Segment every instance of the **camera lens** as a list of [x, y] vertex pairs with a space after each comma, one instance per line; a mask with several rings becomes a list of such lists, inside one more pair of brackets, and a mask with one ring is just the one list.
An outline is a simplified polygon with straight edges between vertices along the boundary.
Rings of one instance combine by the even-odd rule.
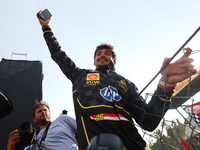
[[13, 107], [11, 102], [1, 91], [0, 94], [0, 119], [10, 114], [11, 114], [12, 110], [13, 112]]
[[26, 123], [25, 122], [21, 128], [24, 132], [26, 130], [29, 129], [30, 125]]
[[21, 123], [19, 127], [20, 134], [21, 133], [25, 135], [23, 136], [31, 134], [32, 129], [32, 125], [31, 122], [27, 121], [25, 121]]
[[20, 140], [21, 140], [20, 142], [16, 144], [16, 150], [21, 150], [25, 148], [26, 146], [31, 145], [31, 144], [36, 142], [36, 131], [33, 127], [32, 129], [32, 125], [30, 121], [25, 121], [23, 122], [19, 125], [18, 132], [16, 132], [20, 134]]

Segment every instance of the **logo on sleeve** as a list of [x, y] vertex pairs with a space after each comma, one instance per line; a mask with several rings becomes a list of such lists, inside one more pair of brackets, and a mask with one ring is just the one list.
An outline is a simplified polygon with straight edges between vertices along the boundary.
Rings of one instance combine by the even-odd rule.
[[89, 73], [87, 74], [86, 83], [90, 86], [96, 86], [94, 85], [99, 84], [100, 80], [100, 76], [99, 73]]
[[106, 87], [100, 90], [100, 93], [102, 97], [109, 101], [113, 101], [113, 100], [117, 101], [121, 100], [121, 97], [118, 93], [117, 89], [111, 86], [107, 86], [109, 87]]
[[126, 93], [128, 89], [128, 88], [126, 84], [125, 80], [121, 80], [119, 81], [118, 82], [120, 87], [123, 88]]

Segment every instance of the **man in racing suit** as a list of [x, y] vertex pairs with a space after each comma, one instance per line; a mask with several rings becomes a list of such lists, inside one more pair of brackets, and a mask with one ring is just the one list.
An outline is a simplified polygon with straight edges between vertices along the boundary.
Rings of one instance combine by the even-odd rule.
[[[153, 131], [157, 126], [167, 110], [169, 109], [170, 104], [170, 100], [175, 84], [190, 76], [189, 73], [176, 78], [170, 77], [168, 80], [168, 84], [166, 88], [160, 82], [150, 102], [146, 104], [142, 97], [138, 94], [136, 85], [115, 72], [113, 66], [116, 62], [116, 55], [112, 46], [108, 44], [103, 44], [98, 46], [95, 52], [94, 60], [95, 70], [89, 69], [79, 69], [75, 64], [66, 54], [61, 48], [49, 26], [51, 18], [45, 22], [41, 20], [38, 15], [41, 11], [36, 14], [42, 27], [43, 33], [52, 58], [59, 66], [68, 79], [70, 79], [73, 85], [73, 98], [77, 124], [77, 131], [79, 150], [85, 150], [90, 143], [90, 140], [96, 135], [103, 133], [112, 133], [119, 136], [127, 150], [144, 150], [146, 146], [146, 143], [140, 135], [137, 130], [132, 119], [133, 118], [144, 130]], [[165, 74], [173, 72], [174, 67], [178, 72], [177, 68], [180, 69], [179, 65], [180, 61], [170, 65], [162, 72], [162, 82], [165, 81]], [[185, 65], [186, 61], [188, 66], [184, 66], [181, 71], [189, 69], [194, 72], [196, 71], [191, 64], [192, 60], [189, 58], [185, 57], [181, 64]], [[163, 65], [171, 60], [169, 59], [165, 59]], [[190, 51], [189, 47], [187, 51]]]

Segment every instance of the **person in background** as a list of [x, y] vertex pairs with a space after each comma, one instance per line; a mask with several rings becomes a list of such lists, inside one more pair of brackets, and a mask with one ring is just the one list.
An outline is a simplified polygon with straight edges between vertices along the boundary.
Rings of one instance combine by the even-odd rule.
[[[39, 127], [40, 131], [37, 135], [37, 141], [33, 144], [32, 145], [25, 148], [25, 150], [29, 149], [34, 150], [40, 150], [40, 149], [44, 150], [69, 149], [73, 150], [77, 150], [78, 144], [77, 146], [77, 141], [75, 135], [77, 131], [76, 120], [69, 116], [65, 115], [61, 115], [51, 122], [51, 117], [50, 110], [49, 106], [45, 103], [39, 102], [41, 103], [37, 103], [34, 107], [33, 116], [34, 123], [35, 121]], [[16, 144], [20, 142], [20, 136], [17, 132], [17, 130], [15, 130], [10, 133], [7, 146], [7, 150], [16, 150]]]
[[63, 110], [62, 113], [63, 114], [67, 115], [68, 110], [67, 112], [67, 110]]

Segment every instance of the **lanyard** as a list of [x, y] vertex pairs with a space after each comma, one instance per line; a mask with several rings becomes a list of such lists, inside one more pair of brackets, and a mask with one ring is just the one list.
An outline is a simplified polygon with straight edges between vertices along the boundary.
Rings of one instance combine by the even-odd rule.
[[49, 127], [51, 123], [51, 121], [46, 128], [43, 134], [42, 138], [40, 142], [40, 145], [38, 145], [39, 149], [40, 150], [42, 150], [42, 148], [44, 145], [44, 141], [46, 137]]

